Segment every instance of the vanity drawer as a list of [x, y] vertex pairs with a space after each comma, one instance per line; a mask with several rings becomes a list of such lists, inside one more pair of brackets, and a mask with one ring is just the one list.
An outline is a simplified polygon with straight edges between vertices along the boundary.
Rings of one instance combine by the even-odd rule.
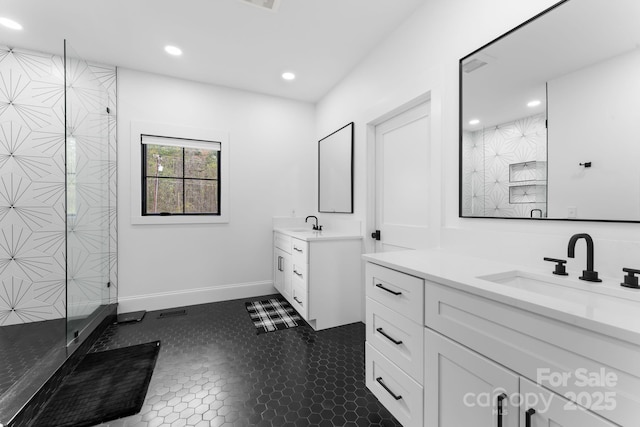
[[366, 341], [419, 383], [423, 383], [424, 326], [414, 322], [372, 299], [367, 297], [366, 302]]
[[292, 278], [295, 280], [299, 280], [304, 282], [306, 288], [307, 278], [307, 269], [308, 267], [306, 263], [302, 263], [298, 262], [299, 260], [294, 259], [291, 266], [292, 272]]
[[291, 254], [291, 237], [282, 233], [276, 232], [274, 234], [274, 245], [275, 247], [284, 251], [289, 254]]
[[295, 263], [296, 259], [304, 261], [305, 265], [308, 261], [308, 242], [295, 238], [291, 238], [291, 249], [290, 251]]
[[398, 420], [405, 427], [423, 427], [423, 387], [406, 374], [368, 343], [365, 343], [366, 372], [366, 385], [380, 401]]
[[295, 310], [306, 320], [308, 320], [308, 293], [306, 285], [302, 283], [294, 278], [292, 286], [292, 296], [290, 301]]
[[415, 322], [422, 324], [423, 320], [424, 284], [424, 280], [404, 273], [368, 262], [366, 265], [366, 295]]

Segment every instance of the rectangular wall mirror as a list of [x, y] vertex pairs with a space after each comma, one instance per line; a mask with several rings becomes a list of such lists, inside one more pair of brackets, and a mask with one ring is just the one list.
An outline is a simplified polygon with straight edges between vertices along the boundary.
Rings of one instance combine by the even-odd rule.
[[352, 122], [323, 138], [318, 143], [318, 176], [319, 212], [328, 213], [353, 213], [353, 151], [354, 123]]
[[460, 217], [561, 219], [630, 222], [640, 222], [640, 131], [640, 0], [565, 0], [460, 60]]

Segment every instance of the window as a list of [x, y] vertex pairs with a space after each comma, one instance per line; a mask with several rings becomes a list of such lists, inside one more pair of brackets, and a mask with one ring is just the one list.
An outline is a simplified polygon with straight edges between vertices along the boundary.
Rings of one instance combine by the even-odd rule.
[[219, 216], [221, 212], [221, 142], [157, 136], [142, 134], [141, 138], [142, 146], [142, 216], [199, 215]]

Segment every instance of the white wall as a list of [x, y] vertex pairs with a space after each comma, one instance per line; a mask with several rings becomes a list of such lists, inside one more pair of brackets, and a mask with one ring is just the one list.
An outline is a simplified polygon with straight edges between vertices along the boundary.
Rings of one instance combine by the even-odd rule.
[[[316, 209], [316, 168], [315, 107], [310, 104], [123, 69], [118, 72], [118, 109], [119, 267], [119, 311], [149, 310], [264, 294], [272, 291], [272, 217], [277, 216], [290, 216], [293, 209], [299, 215], [312, 214]], [[131, 181], [141, 179], [137, 174], [131, 175], [130, 146], [131, 121], [154, 122], [183, 127], [211, 129], [228, 132], [230, 139], [230, 165], [221, 165], [230, 168], [230, 222], [225, 224], [131, 225]]]
[[[371, 217], [367, 215], [368, 192], [367, 185], [367, 144], [370, 137], [366, 125], [423, 93], [430, 91], [432, 103], [432, 181], [438, 191], [432, 192], [430, 220], [434, 228], [430, 245], [454, 249], [463, 253], [494, 257], [507, 261], [551, 268], [541, 259], [545, 256], [566, 257], [568, 239], [575, 232], [589, 232], [595, 240], [595, 267], [603, 275], [619, 277], [623, 266], [640, 267], [640, 228], [635, 224], [617, 224], [586, 222], [540, 221], [521, 221], [502, 219], [458, 219], [458, 60], [488, 42], [555, 3], [551, 0], [530, 0], [522, 3], [509, 0], [434, 0], [429, 2], [373, 52], [319, 103], [317, 115], [317, 137], [322, 136], [350, 121], [355, 121], [355, 217], [368, 223], [367, 236], [371, 229]], [[579, 246], [576, 259], [567, 263], [570, 270], [579, 271], [585, 268], [584, 248]]]
[[[636, 49], [630, 52], [579, 70], [548, 82], [549, 160], [549, 216], [554, 217], [567, 217], [569, 207], [576, 207], [577, 218], [596, 219], [640, 219], [640, 169], [637, 164], [640, 157], [640, 136], [636, 132], [629, 134], [629, 130], [636, 130], [640, 119], [640, 80], [637, 75], [640, 68], [640, 51]], [[585, 162], [592, 162], [592, 168], [585, 168], [578, 165]]]
[[[372, 197], [366, 181], [371, 170], [367, 147], [372, 140], [372, 125], [420, 97], [431, 98], [431, 115], [430, 236], [426, 246], [439, 246], [465, 253], [547, 268], [543, 256], [566, 257], [568, 237], [577, 232], [589, 232], [596, 242], [595, 267], [604, 276], [619, 277], [623, 266], [635, 267], [640, 251], [640, 228], [636, 224], [552, 221], [519, 221], [503, 219], [458, 219], [458, 59], [554, 4], [555, 0], [529, 0], [521, 3], [510, 0], [430, 0], [378, 47], [316, 106], [233, 90], [125, 70], [119, 73], [119, 213], [120, 309], [149, 309], [204, 302], [264, 289], [271, 282], [271, 217], [290, 214], [294, 208], [297, 215], [317, 214], [317, 141], [353, 120], [355, 124], [355, 171], [354, 214], [319, 214], [321, 224], [342, 219], [363, 221], [366, 237], [372, 230], [372, 216], [368, 214]], [[130, 224], [129, 125], [131, 120], [165, 122], [179, 126], [206, 127], [228, 131], [231, 137], [231, 223], [214, 225], [151, 226]], [[569, 271], [579, 272], [586, 266], [581, 246], [576, 260], [568, 262]], [[367, 239], [366, 250], [372, 251], [372, 240]]]

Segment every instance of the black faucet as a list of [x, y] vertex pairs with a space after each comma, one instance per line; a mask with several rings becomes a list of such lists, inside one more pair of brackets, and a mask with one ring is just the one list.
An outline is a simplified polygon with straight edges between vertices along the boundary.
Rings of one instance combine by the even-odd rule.
[[590, 235], [585, 233], [579, 233], [581, 234], [576, 234], [571, 237], [568, 246], [568, 258], [574, 258], [575, 252], [575, 245], [579, 239], [584, 238], [586, 242], [587, 248], [587, 269], [583, 271], [583, 275], [578, 278], [586, 281], [597, 282], [601, 282], [602, 280], [598, 278], [598, 273], [594, 269], [594, 244], [592, 239]]
[[307, 216], [305, 220], [305, 222], [306, 224], [309, 218], [313, 218], [315, 219], [315, 223], [313, 226], [313, 230], [317, 230], [320, 231], [322, 230], [322, 226], [320, 225], [318, 225], [318, 218], [315, 216]]

